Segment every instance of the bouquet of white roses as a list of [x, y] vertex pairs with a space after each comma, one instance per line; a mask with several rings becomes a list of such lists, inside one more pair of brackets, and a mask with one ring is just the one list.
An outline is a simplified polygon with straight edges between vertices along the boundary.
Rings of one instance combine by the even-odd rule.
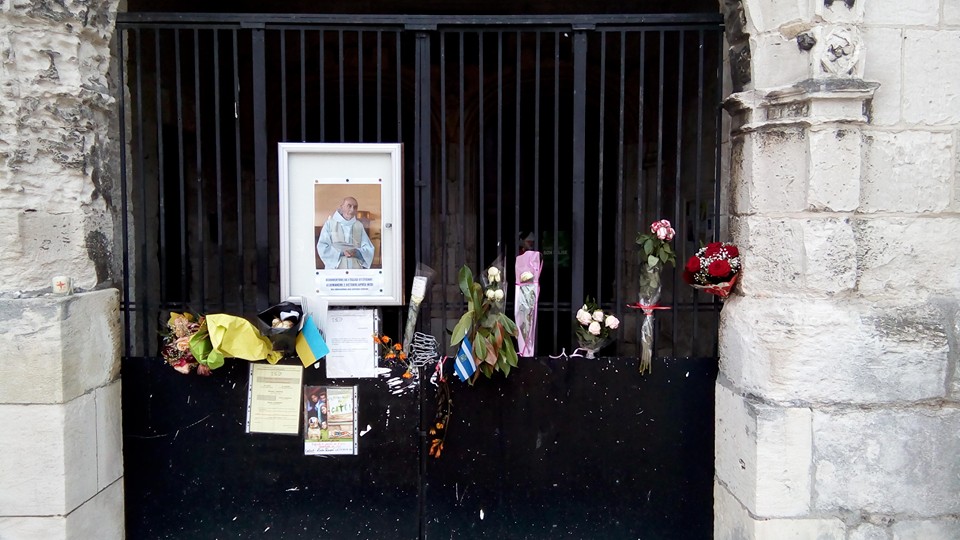
[[595, 358], [595, 353], [615, 339], [613, 333], [618, 328], [620, 323], [619, 319], [612, 314], [606, 313], [594, 302], [588, 297], [586, 303], [578, 311], [576, 317], [577, 324], [576, 333], [580, 347], [586, 350], [586, 358]]

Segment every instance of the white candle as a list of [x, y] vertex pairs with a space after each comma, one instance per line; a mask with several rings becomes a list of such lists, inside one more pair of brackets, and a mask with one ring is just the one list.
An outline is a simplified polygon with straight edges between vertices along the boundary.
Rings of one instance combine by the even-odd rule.
[[72, 281], [70, 277], [66, 276], [56, 276], [51, 279], [52, 293], [60, 295], [67, 295], [72, 294], [73, 290]]

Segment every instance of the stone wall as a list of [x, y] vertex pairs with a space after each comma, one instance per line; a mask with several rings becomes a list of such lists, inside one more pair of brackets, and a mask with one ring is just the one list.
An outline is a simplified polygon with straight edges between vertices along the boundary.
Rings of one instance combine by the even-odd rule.
[[724, 3], [731, 49], [729, 66], [735, 92], [727, 102], [731, 115], [731, 234], [744, 255], [741, 288], [724, 306], [721, 323], [721, 374], [717, 385], [715, 538], [907, 538], [944, 539], [960, 537], [960, 381], [956, 369], [960, 356], [960, 151], [960, 10], [955, 2], [872, 0], [749, 0]]
[[[0, 0], [0, 238], [0, 317], [4, 330], [0, 337], [0, 434], [0, 538], [123, 538], [123, 506], [119, 370], [120, 336], [118, 292], [108, 288], [114, 274], [112, 256], [115, 179], [119, 177], [116, 110], [111, 88], [111, 42], [117, 3], [110, 1]], [[49, 294], [52, 276], [71, 276], [79, 294], [60, 296]]]

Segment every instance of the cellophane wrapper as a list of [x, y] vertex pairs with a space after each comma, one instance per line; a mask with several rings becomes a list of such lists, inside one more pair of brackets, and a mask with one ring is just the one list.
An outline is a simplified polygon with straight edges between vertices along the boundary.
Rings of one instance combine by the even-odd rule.
[[418, 262], [411, 290], [407, 319], [404, 332], [403, 341], [403, 349], [405, 354], [409, 355], [410, 351], [410, 346], [412, 342], [421, 305], [429, 288], [430, 283], [435, 275], [435, 271], [430, 267], [422, 263]]
[[537, 317], [537, 309], [540, 290], [539, 279], [542, 269], [542, 261], [540, 251], [527, 251], [516, 258], [515, 273], [515, 311], [514, 316], [518, 329], [518, 355], [524, 357], [534, 357]]
[[[501, 300], [486, 299], [490, 302], [491, 308], [490, 312], [494, 314], [503, 312], [506, 301], [505, 261], [503, 255], [498, 255], [492, 263], [485, 267], [481, 275], [481, 283], [483, 284], [485, 297], [488, 290], [489, 291], [501, 290]], [[497, 269], [496, 279], [492, 279], [489, 272], [492, 267]]]
[[[638, 301], [641, 307], [645, 306], [650, 307], [655, 306], [660, 298], [662, 288], [661, 281], [662, 264], [652, 265], [642, 263], [640, 271]], [[652, 371], [654, 316], [654, 309], [644, 309], [644, 317], [641, 329], [641, 342], [642, 350], [639, 370], [641, 374]]]
[[692, 287], [698, 290], [702, 290], [707, 293], [712, 294], [724, 299], [728, 297], [737, 281], [739, 274], [734, 274], [729, 281], [713, 284], [705, 285], [691, 284]]

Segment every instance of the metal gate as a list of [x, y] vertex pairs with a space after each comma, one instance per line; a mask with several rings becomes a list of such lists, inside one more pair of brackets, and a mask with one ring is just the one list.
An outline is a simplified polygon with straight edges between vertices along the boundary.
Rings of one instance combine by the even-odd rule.
[[[521, 244], [544, 253], [537, 350], [545, 355], [571, 349], [573, 314], [588, 295], [626, 321], [612, 357], [636, 357], [640, 319], [624, 307], [636, 298], [636, 234], [657, 218], [671, 219], [679, 232], [675, 244], [680, 262], [719, 233], [718, 148], [722, 23], [719, 15], [520, 16], [516, 17], [204, 15], [126, 13], [119, 16], [120, 120], [128, 151], [123, 154], [124, 404], [129, 523], [132, 497], [146, 506], [153, 484], [171, 480], [157, 473], [131, 476], [132, 448], [165, 459], [172, 451], [184, 425], [214, 426], [200, 408], [216, 411], [229, 425], [239, 406], [219, 403], [238, 399], [246, 374], [230, 367], [215, 388], [177, 380], [155, 357], [161, 312], [184, 309], [251, 316], [279, 299], [277, 142], [404, 142], [405, 272], [408, 277], [419, 260], [439, 270], [421, 317], [421, 328], [443, 339], [464, 309], [454, 276], [462, 263], [478, 269], [503, 252], [509, 265]], [[696, 368], [707, 380], [714, 375], [719, 304], [704, 301], [681, 283], [676, 268], [665, 280], [663, 303], [672, 309], [657, 314], [656, 351], [660, 359], [707, 359], [712, 368]], [[418, 517], [394, 531], [399, 538], [431, 531], [425, 485], [430, 485], [418, 432], [410, 430], [383, 446], [418, 464], [414, 476], [395, 475], [397, 494], [414, 490], [416, 502], [394, 508]], [[277, 453], [283, 445], [246, 442], [221, 424], [214, 432], [231, 440], [218, 451], [215, 473], [192, 466], [174, 476], [189, 485], [191, 474], [223, 477], [225, 487], [251, 487], [232, 478], [223, 464], [234, 451], [252, 464], [248, 444]], [[394, 408], [394, 428], [430, 415], [430, 400], [421, 395], [417, 402], [391, 405], [382, 398], [368, 400], [360, 412]], [[401, 310], [385, 308], [388, 334], [399, 335]], [[186, 403], [160, 413], [157, 393]], [[712, 388], [703, 387], [702, 412], [712, 411]], [[201, 510], [188, 511], [196, 531], [204, 530]], [[568, 371], [545, 358], [537, 370]], [[349, 510], [342, 521], [330, 531], [349, 532]], [[137, 529], [133, 533], [159, 535], [157, 525]], [[602, 378], [603, 371], [584, 367], [584, 376]], [[184, 505], [191, 491], [181, 489], [175, 500]], [[583, 448], [584, 456], [601, 456], [600, 449]], [[705, 444], [703, 459], [712, 460], [712, 446]], [[652, 378], [673, 376], [669, 366]], [[287, 519], [286, 534], [291, 537], [295, 520]], [[609, 360], [618, 370], [630, 361]], [[374, 469], [391, 477], [382, 464]]]

